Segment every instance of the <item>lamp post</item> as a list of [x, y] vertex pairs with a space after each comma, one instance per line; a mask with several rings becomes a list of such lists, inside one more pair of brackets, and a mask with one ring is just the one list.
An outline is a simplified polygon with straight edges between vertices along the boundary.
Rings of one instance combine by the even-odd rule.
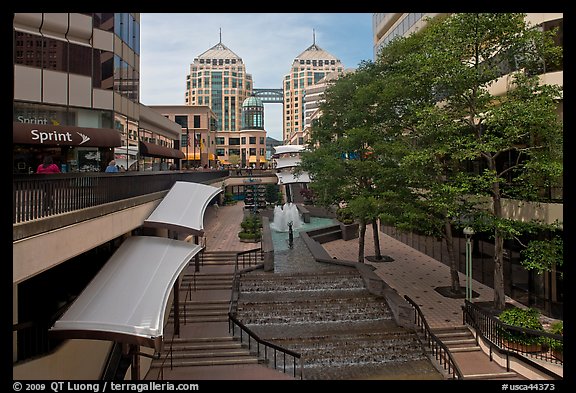
[[189, 168], [189, 155], [188, 150], [190, 142], [189, 139], [189, 130], [187, 125], [186, 127], [186, 133], [187, 137], [186, 146], [186, 156], [187, 160], [186, 161], [186, 166], [188, 170]]
[[462, 230], [466, 238], [466, 296], [466, 300], [471, 301], [472, 299], [472, 248], [471, 239], [475, 232], [472, 227], [467, 226]]

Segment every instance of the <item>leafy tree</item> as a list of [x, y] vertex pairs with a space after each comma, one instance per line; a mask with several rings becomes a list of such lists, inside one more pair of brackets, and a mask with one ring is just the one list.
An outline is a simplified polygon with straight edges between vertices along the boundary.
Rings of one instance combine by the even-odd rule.
[[[391, 187], [387, 173], [395, 166], [395, 162], [387, 157], [387, 144], [382, 139], [377, 116], [378, 112], [374, 108], [374, 96], [369, 83], [376, 77], [374, 64], [370, 62], [363, 62], [356, 72], [342, 76], [325, 91], [324, 101], [320, 106], [323, 115], [312, 127], [311, 138], [305, 151], [301, 153], [301, 161], [295, 172], [307, 171], [312, 179], [310, 187], [314, 192], [317, 203], [329, 207], [344, 202], [360, 226], [358, 262], [364, 263], [364, 249], [366, 225], [371, 223], [376, 226], [378, 216], [385, 205], [379, 201], [384, 190]], [[375, 238], [376, 258], [381, 257], [377, 229]]]
[[[432, 109], [426, 106], [422, 108], [429, 116], [425, 132], [432, 135], [441, 130], [437, 135], [443, 143], [446, 154], [455, 163], [461, 162], [461, 171], [448, 178], [456, 188], [469, 191], [477, 199], [471, 210], [475, 217], [474, 227], [491, 231], [495, 243], [494, 262], [494, 307], [501, 311], [505, 305], [503, 259], [503, 243], [505, 239], [516, 238], [519, 232], [517, 223], [504, 215], [502, 199], [539, 200], [538, 190], [559, 181], [562, 174], [562, 126], [555, 109], [561, 96], [561, 87], [541, 84], [538, 77], [543, 65], [556, 63], [561, 60], [561, 47], [554, 45], [553, 32], [544, 32], [525, 23], [525, 14], [499, 13], [464, 13], [454, 14], [438, 23], [431, 23], [426, 30], [423, 47], [426, 58], [423, 64], [432, 68], [434, 76], [433, 91], [439, 96], [438, 104]], [[508, 88], [504, 94], [497, 94], [490, 89], [502, 75], [507, 75]], [[475, 169], [466, 171], [466, 163], [475, 163]]]

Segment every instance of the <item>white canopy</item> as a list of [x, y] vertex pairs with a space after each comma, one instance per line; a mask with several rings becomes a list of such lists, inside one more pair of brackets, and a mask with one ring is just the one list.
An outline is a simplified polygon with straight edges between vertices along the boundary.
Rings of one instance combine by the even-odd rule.
[[303, 183], [308, 183], [311, 181], [309, 176], [308, 173], [303, 172], [298, 176], [292, 173], [276, 173], [276, 177], [277, 176], [279, 180], [279, 184]]
[[144, 222], [143, 226], [165, 228], [177, 231], [190, 232], [197, 235], [203, 235], [204, 231], [203, 221], [205, 210], [208, 204], [223, 189], [198, 183], [177, 181], [156, 208]]
[[295, 157], [289, 156], [287, 157], [281, 157], [277, 159], [276, 160], [277, 164], [276, 167], [277, 169], [286, 168], [297, 166], [300, 162], [301, 161], [299, 157]]
[[64, 338], [104, 339], [154, 347], [157, 351], [161, 350], [163, 331], [163, 318], [172, 289], [178, 277], [189, 262], [202, 248], [202, 246], [183, 241], [160, 237], [135, 236], [127, 238], [63, 315], [50, 330], [54, 336]]
[[276, 154], [293, 153], [302, 152], [300, 151], [304, 150], [305, 146], [301, 145], [279, 145], [281, 146], [276, 146], [274, 147]]

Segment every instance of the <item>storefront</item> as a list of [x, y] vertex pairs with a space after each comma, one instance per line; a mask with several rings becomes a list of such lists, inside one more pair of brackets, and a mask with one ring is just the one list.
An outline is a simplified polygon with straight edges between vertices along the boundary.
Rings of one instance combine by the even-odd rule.
[[114, 148], [121, 146], [121, 137], [119, 131], [108, 128], [96, 128], [13, 122], [13, 173], [34, 173], [38, 165], [42, 163], [44, 157], [50, 155], [63, 172], [98, 172], [103, 170], [110, 160], [114, 158]]
[[185, 158], [185, 154], [179, 150], [162, 146], [148, 142], [140, 141], [139, 146], [140, 154], [142, 158], [144, 170], [169, 170], [172, 164], [173, 168], [177, 168], [180, 160]]

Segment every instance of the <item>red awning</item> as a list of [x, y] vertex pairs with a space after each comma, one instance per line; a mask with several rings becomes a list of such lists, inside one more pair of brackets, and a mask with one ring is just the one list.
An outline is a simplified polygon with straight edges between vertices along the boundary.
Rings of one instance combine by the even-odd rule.
[[48, 146], [71, 146], [94, 147], [117, 147], [121, 146], [121, 137], [119, 132], [115, 129], [103, 128], [92, 128], [71, 126], [48, 125], [27, 123], [13, 122], [13, 144], [30, 144]]
[[181, 151], [176, 149], [169, 148], [151, 143], [147, 142], [139, 141], [140, 154], [146, 156], [164, 158], [183, 159], [187, 156]]

